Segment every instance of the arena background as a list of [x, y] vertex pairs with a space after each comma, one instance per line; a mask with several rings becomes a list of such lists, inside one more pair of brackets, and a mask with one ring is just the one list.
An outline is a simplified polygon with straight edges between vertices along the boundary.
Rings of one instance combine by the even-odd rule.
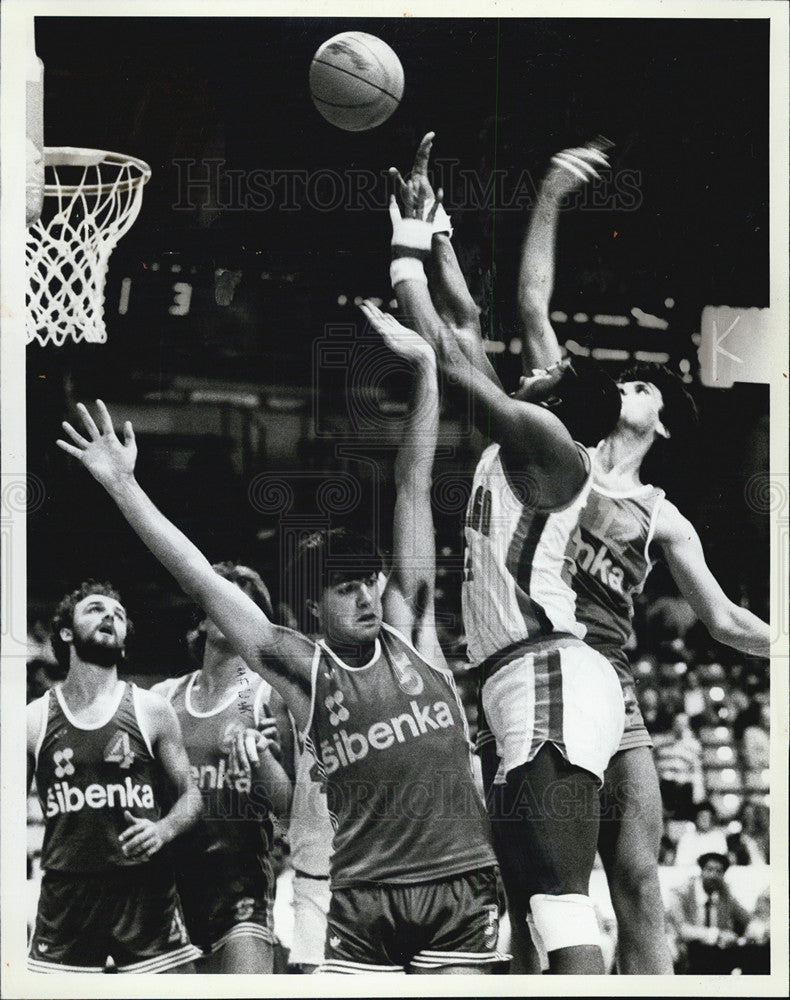
[[[700, 433], [661, 483], [699, 530], [712, 569], [729, 596], [768, 617], [769, 510], [754, 488], [768, 472], [768, 386], [745, 384], [723, 389], [702, 387], [697, 354], [704, 306], [768, 307], [768, 24], [758, 20], [390, 19], [36, 18], [36, 48], [45, 65], [45, 144], [90, 146], [134, 154], [153, 167], [138, 220], [111, 257], [106, 303], [107, 344], [27, 348], [27, 448], [29, 472], [46, 485], [42, 502], [28, 513], [29, 695], [56, 678], [45, 628], [58, 597], [88, 576], [116, 583], [138, 628], [128, 668], [143, 684], [191, 669], [184, 638], [194, 619], [190, 604], [132, 534], [102, 490], [53, 444], [76, 401], [104, 398], [118, 422], [132, 418], [139, 436], [139, 479], [155, 500], [213, 559], [235, 558], [259, 569], [280, 601], [280, 572], [290, 538], [327, 520], [372, 528], [387, 546], [392, 504], [391, 466], [405, 399], [405, 373], [396, 363], [365, 364], [365, 351], [381, 351], [364, 332], [354, 300], [371, 295], [389, 303], [387, 167], [407, 169], [422, 133], [435, 129], [434, 177], [445, 189], [462, 266], [480, 306], [493, 360], [506, 384], [515, 385], [521, 362], [514, 304], [518, 250], [534, 192], [551, 153], [602, 132], [614, 141], [612, 181], [562, 217], [553, 308], [560, 338], [593, 351], [613, 372], [638, 351], [663, 358], [684, 374], [700, 408]], [[767, 773], [747, 769], [732, 731], [742, 713], [767, 700], [768, 666], [721, 647], [696, 627], [660, 564], [637, 611], [635, 656], [642, 684], [658, 692], [661, 725], [686, 706], [690, 689], [702, 691], [698, 727], [727, 732], [711, 743], [708, 792], [732, 819], [745, 792], [768, 802]], [[389, 122], [369, 133], [343, 133], [323, 121], [310, 101], [306, 75], [312, 53], [330, 34], [357, 28], [383, 37], [401, 57], [406, 74], [405, 98]], [[460, 615], [461, 519], [475, 442], [466, 416], [445, 409], [434, 488], [443, 639], [460, 668], [464, 647]], [[719, 745], [733, 745], [732, 757], [717, 755]]]

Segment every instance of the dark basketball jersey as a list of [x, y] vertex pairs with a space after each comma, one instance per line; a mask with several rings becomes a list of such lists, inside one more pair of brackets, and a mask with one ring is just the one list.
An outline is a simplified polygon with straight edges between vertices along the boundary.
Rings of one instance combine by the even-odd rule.
[[41, 864], [44, 869], [65, 872], [95, 872], [134, 864], [122, 854], [119, 836], [129, 826], [123, 811], [155, 821], [160, 818], [164, 790], [162, 769], [155, 759], [148, 736], [141, 727], [137, 706], [138, 690], [133, 684], [124, 683], [117, 707], [105, 724], [92, 728], [76, 724], [69, 713], [59, 685], [43, 696], [42, 728], [37, 745], [35, 774], [37, 791], [42, 805], [45, 827]]
[[327, 803], [335, 828], [331, 869], [332, 886], [337, 887], [367, 882], [412, 883], [442, 878], [495, 863], [484, 806], [471, 773], [471, 750], [466, 721], [450, 671], [430, 666], [400, 633], [384, 625], [369, 664], [354, 669], [345, 664], [325, 645], [319, 642], [313, 666], [313, 708], [311, 724], [303, 737], [311, 742], [327, 785]]
[[177, 854], [210, 852], [268, 854], [272, 837], [272, 825], [266, 800], [260, 791], [252, 787], [248, 776], [231, 777], [228, 771], [230, 742], [239, 731], [256, 726], [265, 713], [262, 709], [271, 687], [259, 676], [245, 668], [239, 677], [239, 682], [218, 707], [208, 711], [198, 711], [192, 704], [192, 690], [201, 673], [197, 671], [161, 689], [173, 706], [180, 723], [192, 773], [203, 799], [203, 813], [197, 824], [177, 842]]
[[576, 612], [578, 619], [587, 629], [585, 641], [612, 661], [628, 662], [624, 647], [631, 634], [634, 598], [642, 589], [652, 566], [649, 549], [664, 491], [650, 485], [640, 487], [626, 494], [614, 493], [594, 484], [583, 508], [572, 539], [575, 567], [573, 585], [576, 596]]

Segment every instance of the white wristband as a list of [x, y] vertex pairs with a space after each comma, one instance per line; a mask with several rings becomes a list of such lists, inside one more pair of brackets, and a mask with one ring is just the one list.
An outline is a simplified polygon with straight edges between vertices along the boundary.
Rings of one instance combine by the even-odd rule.
[[391, 262], [390, 269], [390, 274], [391, 284], [393, 288], [400, 282], [407, 280], [414, 280], [427, 284], [427, 280], [422, 261], [418, 259], [409, 257], [402, 257]]
[[447, 234], [451, 239], [453, 234], [453, 229], [450, 217], [446, 211], [443, 204], [439, 202], [433, 221], [432, 228], [433, 234]]
[[408, 249], [412, 249], [426, 253], [430, 252], [433, 229], [431, 224], [420, 219], [412, 218], [404, 218], [399, 220], [393, 225], [392, 245]]

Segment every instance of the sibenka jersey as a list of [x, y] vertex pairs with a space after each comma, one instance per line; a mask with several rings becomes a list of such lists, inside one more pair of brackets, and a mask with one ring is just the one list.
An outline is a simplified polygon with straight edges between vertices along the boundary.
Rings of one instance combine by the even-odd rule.
[[45, 827], [41, 861], [44, 870], [64, 872], [98, 872], [136, 864], [122, 854], [119, 836], [129, 825], [123, 811], [155, 821], [163, 814], [162, 804], [166, 791], [163, 772], [155, 759], [148, 736], [141, 725], [138, 704], [139, 688], [125, 681], [115, 709], [105, 723], [91, 727], [77, 724], [71, 715], [58, 685], [43, 696], [42, 728], [36, 745], [35, 766], [36, 788], [42, 805]]
[[647, 484], [627, 493], [612, 492], [593, 483], [572, 538], [575, 569], [572, 582], [576, 597], [576, 613], [579, 621], [586, 626], [586, 642], [610, 659], [628, 667], [628, 660], [624, 647], [631, 634], [634, 597], [641, 592], [652, 565], [649, 550], [665, 491]]
[[268, 856], [273, 834], [267, 801], [261, 791], [254, 789], [248, 776], [231, 777], [228, 770], [230, 742], [241, 729], [254, 728], [266, 713], [265, 703], [271, 689], [261, 677], [244, 667], [239, 673], [239, 683], [216, 708], [201, 712], [193, 706], [192, 691], [200, 675], [198, 671], [169, 684], [164, 693], [171, 703], [179, 720], [192, 773], [203, 798], [203, 813], [197, 824], [174, 843], [175, 856], [216, 852]]
[[332, 887], [374, 882], [409, 884], [448, 877], [495, 863], [485, 809], [472, 774], [468, 728], [451, 672], [429, 665], [400, 633], [383, 624], [370, 662], [354, 669], [341, 661], [322, 641], [318, 643], [313, 664], [313, 717], [303, 738], [310, 741], [326, 783], [328, 807], [336, 830], [331, 865]]
[[[590, 488], [590, 476], [574, 501], [559, 509], [544, 510], [530, 503], [528, 481], [524, 483], [523, 495], [517, 495], [518, 485], [511, 482], [502, 464], [499, 444], [492, 444], [483, 452], [475, 471], [464, 529], [466, 545], [464, 576], [462, 587], [462, 610], [470, 661], [478, 663], [516, 644], [564, 633], [584, 639], [585, 629], [576, 616], [576, 595], [572, 586], [573, 566], [572, 537]], [[578, 446], [589, 471], [590, 462], [586, 451]]]

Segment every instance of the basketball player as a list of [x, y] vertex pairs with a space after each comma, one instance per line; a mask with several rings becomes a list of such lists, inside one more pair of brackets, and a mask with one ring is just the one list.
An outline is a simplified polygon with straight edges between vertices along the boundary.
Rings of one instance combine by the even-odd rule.
[[[640, 470], [643, 459], [657, 443], [685, 433], [694, 408], [679, 379], [660, 366], [641, 366], [621, 377], [622, 412], [616, 429], [592, 452], [593, 484], [574, 536], [576, 615], [587, 628], [585, 640], [609, 659], [619, 675], [626, 703], [626, 724], [621, 744], [605, 774], [604, 803], [607, 818], [601, 825], [599, 845], [618, 922], [618, 963], [622, 974], [671, 974], [673, 969], [666, 941], [657, 860], [662, 828], [662, 807], [649, 736], [640, 713], [625, 645], [630, 637], [634, 595], [641, 591], [652, 564], [652, 548], [665, 556], [678, 588], [717, 639], [752, 655], [769, 655], [768, 626], [727, 598], [707, 567], [696, 530], [665, 497], [663, 491], [641, 482]], [[561, 364], [562, 354], [549, 318], [558, 214], [562, 200], [608, 165], [600, 143], [557, 153], [540, 189], [525, 240], [519, 277], [519, 304], [525, 336], [524, 362], [528, 380]], [[431, 291], [435, 304], [467, 355], [484, 374], [492, 372], [482, 347], [477, 307], [469, 294], [446, 230], [433, 236]]]
[[[198, 967], [199, 972], [246, 973], [273, 972], [273, 912], [274, 879], [269, 860], [273, 836], [270, 808], [278, 815], [287, 815], [290, 804], [290, 781], [270, 749], [276, 742], [276, 721], [267, 715], [272, 688], [258, 674], [250, 670], [209, 618], [199, 625], [195, 647], [202, 646], [201, 668], [192, 674], [154, 686], [170, 701], [179, 720], [192, 770], [203, 798], [203, 814], [195, 827], [179, 839], [173, 853], [178, 887], [191, 940], [202, 948], [205, 957]], [[216, 573], [238, 586], [269, 616], [273, 613], [268, 591], [259, 575], [248, 567], [226, 562], [213, 566]]]
[[331, 897], [329, 880], [330, 864], [334, 832], [329, 814], [324, 782], [320, 774], [320, 765], [311, 750], [312, 742], [300, 740], [296, 723], [282, 700], [278, 699], [272, 710], [277, 717], [279, 730], [282, 736], [282, 765], [293, 782], [293, 793], [288, 826], [289, 859], [293, 869], [293, 933], [288, 962], [304, 974], [314, 973], [323, 960], [329, 906]]
[[[530, 913], [532, 934], [548, 968], [557, 974], [604, 974], [598, 922], [588, 892], [598, 836], [600, 787], [605, 769], [621, 738], [624, 724], [624, 703], [616, 672], [604, 657], [583, 643], [584, 628], [575, 619], [568, 552], [578, 517], [590, 488], [590, 465], [585, 449], [573, 439], [609, 432], [620, 409], [615, 384], [596, 371], [555, 373], [540, 381], [552, 385], [553, 409], [512, 399], [468, 361], [432, 304], [422, 263], [430, 254], [433, 226], [424, 208], [435, 199], [425, 176], [432, 135], [423, 139], [410, 182], [400, 182], [406, 216], [403, 220], [393, 197], [391, 205], [393, 259], [391, 278], [399, 304], [435, 350], [442, 373], [473, 403], [476, 426], [496, 442], [486, 449], [476, 469], [466, 521], [466, 551], [463, 610], [470, 654], [481, 666], [483, 708], [501, 757], [502, 794], [493, 800], [500, 826], [500, 861], [508, 898]], [[586, 402], [583, 412], [571, 408], [583, 393]], [[571, 394], [566, 383], [575, 379], [580, 391]]]
[[[46, 824], [42, 853], [43, 876], [29, 958], [31, 972], [103, 972], [109, 956], [120, 973], [191, 972], [198, 949], [188, 941], [172, 870], [160, 849], [196, 822], [201, 810], [200, 794], [192, 780], [178, 722], [172, 709], [161, 696], [118, 679], [117, 672], [131, 627], [118, 594], [110, 585], [88, 581], [62, 599], [52, 621], [52, 645], [61, 667], [69, 669], [64, 681], [27, 706], [28, 789], [34, 776]], [[168, 812], [161, 805], [167, 795], [174, 803]]]
[[[604, 802], [612, 818], [602, 824], [599, 850], [606, 870], [618, 924], [619, 968], [623, 974], [672, 974], [673, 967], [667, 943], [657, 867], [662, 827], [662, 808], [651, 743], [637, 701], [633, 673], [624, 647], [630, 637], [634, 595], [641, 592], [657, 553], [663, 556], [681, 593], [715, 639], [748, 654], [769, 656], [769, 626], [727, 597], [707, 566], [697, 531], [657, 487], [642, 482], [640, 469], [647, 454], [664, 440], [684, 435], [694, 408], [679, 379], [660, 365], [639, 365], [623, 373], [619, 382], [622, 399], [621, 417], [614, 431], [592, 450], [593, 484], [574, 536], [575, 574], [573, 579], [577, 600], [577, 617], [587, 628], [586, 640], [613, 664], [622, 684], [628, 717], [621, 744], [607, 771]], [[519, 303], [525, 337], [524, 366], [544, 370], [561, 363], [562, 353], [548, 315], [553, 285], [555, 239], [560, 205], [568, 194], [596, 176], [596, 166], [606, 165], [602, 153], [588, 146], [557, 153], [541, 187], [525, 240], [520, 270]]]
[[84, 406], [80, 407], [86, 437], [64, 423], [68, 438], [59, 445], [81, 461], [108, 491], [139, 536], [215, 623], [250, 667], [278, 689], [321, 767], [336, 828], [331, 866], [332, 891], [323, 971], [358, 973], [397, 972], [459, 974], [487, 972], [500, 957], [496, 951], [498, 916], [495, 863], [485, 810], [473, 778], [466, 719], [437, 640], [433, 616], [435, 559], [430, 499], [430, 476], [439, 421], [435, 363], [421, 339], [392, 320], [376, 324], [389, 346], [411, 362], [416, 374], [415, 397], [397, 455], [393, 570], [382, 595], [380, 588], [381, 559], [371, 542], [346, 529], [316, 532], [303, 541], [293, 568], [322, 638], [317, 644], [295, 630], [275, 626], [242, 590], [216, 574], [197, 548], [156, 509], [134, 478], [136, 450], [131, 424], [125, 423], [123, 443], [116, 437], [107, 408], [98, 401], [99, 427]]

